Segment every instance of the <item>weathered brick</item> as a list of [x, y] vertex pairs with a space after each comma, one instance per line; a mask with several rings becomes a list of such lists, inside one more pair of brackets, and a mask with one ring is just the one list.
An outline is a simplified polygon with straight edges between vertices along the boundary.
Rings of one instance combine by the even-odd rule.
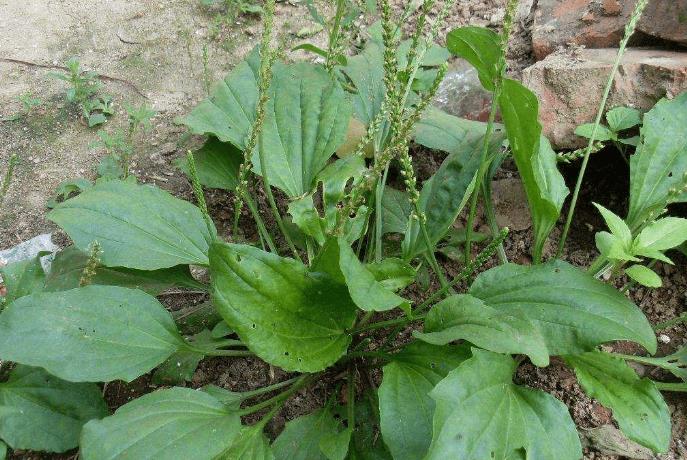
[[[575, 127], [593, 121], [618, 49], [582, 49], [573, 55], [556, 53], [528, 68], [523, 73], [523, 83], [538, 95], [540, 102], [540, 119], [545, 134], [556, 148], [576, 148], [584, 145], [585, 141], [574, 134]], [[628, 49], [622, 61], [608, 101], [607, 109], [622, 105], [645, 110], [650, 108], [663, 96], [671, 97], [687, 90], [687, 53], [646, 49]]]
[[560, 47], [570, 43], [585, 46], [589, 48], [601, 48], [617, 46], [623, 35], [625, 25], [632, 11], [634, 1], [622, 0], [539, 0], [536, 11], [532, 34], [533, 51], [538, 60], [542, 59]]
[[639, 30], [650, 35], [678, 43], [683, 45], [687, 45], [687, 0], [650, 0], [638, 25]]

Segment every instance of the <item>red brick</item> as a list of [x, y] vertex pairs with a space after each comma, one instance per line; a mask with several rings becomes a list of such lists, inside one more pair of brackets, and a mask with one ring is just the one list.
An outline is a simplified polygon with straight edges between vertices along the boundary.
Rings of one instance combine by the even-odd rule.
[[625, 24], [629, 18], [635, 2], [627, 0], [539, 0], [535, 14], [535, 19], [532, 34], [532, 40], [534, 53], [537, 59], [542, 59], [560, 47], [571, 43], [585, 46], [589, 48], [601, 48], [617, 46], [623, 35]]
[[650, 0], [638, 25], [639, 30], [650, 35], [667, 40], [676, 42], [683, 45], [687, 45], [687, 0]]
[[[528, 68], [523, 73], [523, 83], [538, 95], [540, 102], [540, 119], [545, 134], [556, 148], [576, 148], [585, 145], [585, 140], [573, 134], [575, 128], [581, 124], [593, 121], [616, 54], [617, 49], [584, 49], [573, 55], [556, 53]], [[607, 108], [623, 105], [648, 110], [663, 96], [671, 97], [687, 90], [687, 53], [645, 49], [628, 49], [624, 57], [609, 98]]]

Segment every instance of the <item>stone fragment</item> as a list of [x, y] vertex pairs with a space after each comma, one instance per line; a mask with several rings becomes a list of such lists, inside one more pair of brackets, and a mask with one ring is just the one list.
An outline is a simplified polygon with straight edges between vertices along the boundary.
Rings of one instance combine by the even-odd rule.
[[649, 35], [678, 43], [687, 47], [687, 0], [651, 0], [646, 7], [637, 29]]
[[[618, 49], [582, 49], [573, 54], [556, 53], [524, 70], [522, 82], [537, 95], [540, 101], [540, 120], [543, 126], [543, 134], [549, 138], [554, 148], [577, 148], [586, 145], [586, 140], [573, 134], [576, 127], [593, 121]], [[609, 97], [607, 107], [628, 106], [647, 111], [662, 97], [672, 97], [687, 90], [687, 53], [648, 49], [628, 49], [624, 56]]]
[[539, 0], [535, 13], [535, 18], [532, 33], [532, 42], [534, 54], [539, 61], [553, 52], [559, 47], [571, 44], [581, 45], [590, 48], [603, 48], [617, 46], [623, 35], [625, 25], [631, 14], [634, 2], [625, 0]]

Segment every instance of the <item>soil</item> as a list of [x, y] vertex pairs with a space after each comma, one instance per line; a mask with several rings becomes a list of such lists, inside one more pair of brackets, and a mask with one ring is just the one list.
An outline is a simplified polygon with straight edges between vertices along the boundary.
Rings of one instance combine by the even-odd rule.
[[[78, 56], [85, 68], [113, 78], [104, 80], [104, 93], [113, 95], [117, 112], [102, 128], [111, 132], [126, 125], [125, 104], [149, 103], [157, 112], [151, 132], [139, 135], [133, 173], [143, 182], [154, 183], [180, 197], [193, 200], [187, 179], [175, 169], [173, 161], [197, 143], [176, 121], [206, 95], [205, 80], [217, 81], [254, 46], [260, 31], [259, 18], [245, 15], [229, 23], [222, 21], [219, 11], [202, 7], [199, 0], [112, 0], [104, 3], [94, 0], [26, 1], [0, 0], [0, 116], [5, 118], [21, 110], [17, 97], [28, 91], [43, 101], [42, 105], [17, 121], [0, 122], [0, 165], [5, 165], [13, 152], [21, 158], [0, 213], [0, 248], [7, 248], [43, 232], [55, 232], [54, 241], [64, 245], [68, 240], [45, 218], [46, 204], [62, 181], [80, 176], [93, 179], [96, 165], [105, 152], [90, 145], [98, 139], [94, 129], [89, 129], [64, 99], [65, 84], [46, 75], [71, 56]], [[628, 168], [610, 148], [593, 156], [566, 251], [566, 260], [587, 267], [595, 256], [594, 233], [604, 227], [591, 201], [596, 201], [621, 214], [627, 206]], [[570, 370], [558, 360], [548, 367], [541, 370], [526, 362], [518, 370], [517, 381], [549, 392], [567, 404], [577, 425], [584, 430], [614, 423], [609, 411], [584, 395]], [[205, 358], [188, 385], [195, 388], [211, 383], [235, 391], [251, 390], [287, 378], [287, 374], [256, 359]], [[522, 216], [524, 212], [515, 166], [506, 162], [496, 178], [495, 195], [500, 220], [514, 229], [504, 246], [510, 261], [528, 264], [532, 235]], [[687, 259], [675, 254], [676, 266], [657, 265], [665, 284], [659, 289], [633, 288], [629, 295], [643, 310], [653, 324], [673, 318], [686, 310]], [[319, 384], [295, 395], [267, 428], [269, 435], [277, 436], [285, 422], [322, 405], [345, 378], [334, 369]], [[467, 24], [498, 27], [503, 16], [504, 0], [467, 0], [452, 9], [441, 37], [452, 28]], [[509, 54], [509, 72], [516, 78], [522, 69], [533, 62], [529, 33], [532, 19], [529, 0], [519, 10]], [[673, 440], [669, 453], [655, 457], [664, 460], [687, 459], [687, 400], [666, 393], [673, 420]], [[312, 24], [302, 2], [279, 2], [275, 24], [290, 44], [301, 42], [294, 33]], [[103, 387], [105, 396], [112, 410], [156, 388], [148, 374], [127, 385], [116, 381]], [[229, 236], [231, 196], [211, 189], [205, 194], [221, 235]], [[441, 162], [443, 154], [413, 148], [420, 179], [428, 178]], [[660, 344], [659, 356], [670, 353], [687, 342], [687, 330], [683, 324], [661, 332], [668, 338]], [[206, 300], [203, 295], [165, 296], [161, 299], [173, 310]], [[52, 455], [15, 451], [12, 458], [74, 458], [76, 454]], [[242, 238], [256, 240], [256, 233], [247, 214], [241, 219]], [[440, 261], [449, 277], [457, 274], [461, 265], [440, 255]], [[414, 286], [402, 294], [413, 300], [421, 300], [429, 290]], [[584, 452], [587, 459], [616, 459], [622, 457], [599, 454], [592, 446]], [[570, 188], [574, 185], [578, 164], [563, 167]], [[621, 342], [611, 347], [626, 354], [641, 351]], [[323, 32], [306, 39], [324, 47]], [[371, 369], [370, 380], [379, 385], [382, 372]], [[638, 367], [638, 371], [660, 379], [650, 368]], [[393, 4], [399, 12], [408, 2], [397, 0]], [[408, 340], [410, 328], [399, 335], [398, 341]], [[561, 225], [552, 234], [551, 242], [558, 241]], [[550, 242], [545, 254], [549, 256], [556, 250]], [[267, 212], [263, 214], [269, 226], [274, 224]], [[204, 66], [202, 55], [206, 46], [208, 58]], [[430, 280], [433, 289], [438, 287], [436, 280]], [[461, 216], [455, 226], [465, 224]], [[485, 269], [497, 262], [490, 260]]]

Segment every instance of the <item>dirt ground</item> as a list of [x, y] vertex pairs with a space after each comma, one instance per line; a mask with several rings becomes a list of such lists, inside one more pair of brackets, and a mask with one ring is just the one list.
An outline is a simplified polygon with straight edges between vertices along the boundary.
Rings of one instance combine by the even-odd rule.
[[[190, 198], [190, 189], [184, 176], [172, 164], [193, 142], [176, 121], [206, 95], [206, 80], [217, 81], [256, 44], [260, 31], [259, 17], [247, 16], [218, 25], [218, 12], [201, 6], [200, 0], [111, 0], [104, 2], [93, 0], [0, 0], [0, 118], [10, 116], [21, 110], [17, 97], [28, 91], [42, 100], [42, 105], [20, 120], [0, 123], [0, 171], [14, 152], [21, 158], [0, 215], [0, 250], [42, 233], [57, 230], [44, 218], [47, 204], [59, 183], [77, 177], [94, 178], [97, 163], [105, 152], [91, 146], [97, 139], [96, 130], [88, 128], [65, 102], [65, 84], [46, 75], [72, 56], [78, 56], [84, 68], [109, 77], [102, 91], [113, 96], [117, 112], [102, 128], [111, 132], [126, 125], [125, 105], [150, 104], [157, 112], [152, 131], [138, 136], [134, 173], [141, 181], [154, 183], [182, 197]], [[627, 205], [627, 168], [611, 152], [602, 152], [593, 159], [585, 188], [570, 241], [567, 260], [579, 265], [588, 265], [594, 256], [593, 234], [603, 226], [590, 202], [596, 200], [619, 212]], [[609, 411], [584, 396], [570, 371], [558, 361], [544, 370], [524, 365], [516, 376], [520, 382], [548, 390], [568, 405], [576, 422], [583, 430], [613, 423]], [[190, 384], [195, 387], [213, 383], [238, 392], [278, 381], [284, 374], [257, 360], [216, 358], [203, 361]], [[687, 286], [686, 259], [676, 256], [676, 267], [661, 266], [665, 287], [647, 292], [640, 288], [632, 290], [632, 297], [654, 323], [670, 319], [685, 311]], [[522, 200], [512, 198], [522, 193], [513, 183], [517, 175], [513, 166], [506, 164], [495, 189], [500, 220], [517, 229], [505, 245], [510, 260], [527, 264], [532, 233], [522, 219]], [[470, 0], [457, 3], [441, 36], [454, 27], [467, 24], [498, 27], [503, 15], [503, 0]], [[329, 397], [336, 374], [330, 380], [294, 397], [268, 428], [273, 435], [279, 432], [287, 419], [306, 413]], [[514, 76], [532, 62], [529, 34], [531, 0], [518, 12], [508, 67]], [[296, 1], [278, 3], [276, 23], [282, 36], [292, 45], [301, 41], [295, 33], [313, 25], [303, 4]], [[687, 400], [668, 395], [674, 426], [674, 438], [670, 453], [656, 457], [665, 460], [687, 459]], [[114, 383], [107, 386], [106, 397], [112, 409], [154, 388], [147, 375], [128, 385]], [[229, 196], [210, 190], [208, 199], [221, 231], [228, 219]], [[669, 341], [661, 344], [660, 354], [670, 353], [685, 343], [686, 329], [681, 326], [664, 331]], [[426, 178], [440, 164], [441, 155], [417, 155], [420, 175]], [[188, 296], [168, 301], [173, 308], [206, 300], [200, 296]], [[588, 448], [585, 459], [614, 459], [623, 457], [602, 455]], [[455, 274], [459, 267], [448, 259], [441, 259], [448, 274]], [[324, 32], [306, 40], [324, 46]], [[565, 168], [569, 183], [573, 182], [576, 165]], [[15, 458], [42, 458], [39, 454], [17, 453]], [[65, 243], [65, 237], [57, 233], [54, 241]], [[399, 11], [406, 2], [398, 0], [394, 3]], [[621, 343], [617, 350], [634, 352]], [[370, 374], [379, 384], [379, 371]], [[406, 292], [417, 299], [422, 292]], [[204, 47], [208, 58], [204, 64]]]

